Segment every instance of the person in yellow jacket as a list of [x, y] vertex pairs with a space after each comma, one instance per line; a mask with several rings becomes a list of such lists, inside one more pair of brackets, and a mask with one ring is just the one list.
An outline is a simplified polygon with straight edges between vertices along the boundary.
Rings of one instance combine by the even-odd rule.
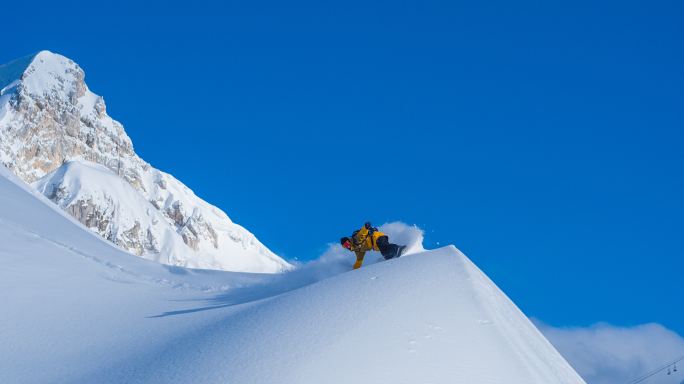
[[366, 252], [374, 250], [379, 251], [386, 260], [401, 256], [406, 247], [390, 243], [388, 236], [376, 228], [372, 227], [370, 223], [366, 222], [360, 230], [354, 231], [351, 237], [342, 237], [340, 241], [343, 247], [355, 253], [357, 259], [352, 269], [357, 269], [361, 267]]

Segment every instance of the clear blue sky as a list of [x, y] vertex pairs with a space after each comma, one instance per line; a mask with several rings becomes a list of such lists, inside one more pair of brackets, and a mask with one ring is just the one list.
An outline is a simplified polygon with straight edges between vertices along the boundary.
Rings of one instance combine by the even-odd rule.
[[425, 228], [429, 247], [454, 243], [492, 277], [526, 313], [554, 325], [584, 325], [599, 321], [625, 325], [656, 321], [684, 335], [684, 7], [680, 1], [455, 2], [404, 1], [282, 2], [244, 1], [222, 5], [195, 1], [177, 5], [110, 2], [3, 4], [2, 63], [45, 48], [66, 55], [85, 67], [89, 87], [106, 98], [109, 113], [124, 124], [139, 154], [156, 167], [174, 174], [202, 197], [220, 207], [255, 234], [274, 251], [289, 258], [310, 259], [368, 219], [378, 224], [396, 219]]

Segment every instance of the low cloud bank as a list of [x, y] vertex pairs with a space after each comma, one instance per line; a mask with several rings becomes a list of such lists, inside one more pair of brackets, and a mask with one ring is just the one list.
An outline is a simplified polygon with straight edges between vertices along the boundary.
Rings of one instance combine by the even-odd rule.
[[[629, 327], [618, 327], [603, 323], [596, 324], [589, 327], [556, 328], [534, 320], [540, 330], [585, 380], [589, 384], [601, 384], [628, 383], [644, 374], [652, 371], [677, 358], [684, 356], [684, 338], [659, 324], [653, 323]], [[677, 371], [668, 376], [666, 370], [642, 382], [646, 384], [677, 384], [684, 383], [684, 364], [680, 364]]]

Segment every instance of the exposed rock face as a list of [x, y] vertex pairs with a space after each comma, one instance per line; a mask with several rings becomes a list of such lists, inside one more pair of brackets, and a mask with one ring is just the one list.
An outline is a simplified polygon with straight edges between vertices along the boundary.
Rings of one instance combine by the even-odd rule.
[[135, 155], [131, 141], [120, 124], [106, 115], [103, 98], [89, 91], [84, 81], [85, 74], [79, 66], [67, 58], [44, 51], [35, 56], [28, 65], [18, 81], [1, 85], [5, 111], [0, 113], [0, 139], [0, 153], [4, 164], [24, 180], [31, 183], [60, 166], [64, 161], [77, 157], [112, 168], [117, 168], [120, 158], [126, 158], [130, 176], [135, 177], [135, 165], [141, 166], [145, 163]]
[[[91, 200], [86, 201], [82, 200], [79, 200], [65, 207], [65, 209], [71, 216], [75, 218], [87, 227], [90, 228], [106, 238], [113, 237], [110, 240], [114, 241], [115, 236], [109, 236], [113, 233], [109, 230], [112, 218], [107, 213], [102, 211], [100, 206], [95, 203]], [[62, 199], [57, 195], [53, 194], [52, 201], [61, 201]], [[141, 253], [136, 254], [141, 255]]]
[[86, 85], [84, 71], [70, 59], [47, 51], [20, 59], [0, 67], [0, 162], [25, 181], [30, 183], [88, 228], [136, 255], [174, 265], [203, 268], [258, 272], [277, 272], [289, 268], [289, 264], [271, 252], [244, 228], [231, 222], [226, 214], [195, 196], [193, 192], [172, 176], [155, 169], [135, 154], [133, 146], [122, 125], [108, 116], [103, 98], [91, 92]]

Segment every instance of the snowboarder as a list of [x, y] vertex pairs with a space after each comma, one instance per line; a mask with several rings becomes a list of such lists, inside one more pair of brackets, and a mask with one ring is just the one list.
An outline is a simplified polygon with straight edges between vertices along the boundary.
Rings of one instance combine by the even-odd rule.
[[390, 243], [387, 235], [380, 231], [376, 228], [371, 226], [370, 222], [366, 222], [360, 230], [354, 231], [351, 237], [342, 237], [340, 241], [343, 247], [351, 251], [355, 252], [357, 259], [352, 269], [357, 269], [361, 267], [366, 252], [371, 250], [380, 251], [383, 257], [387, 260], [398, 257], [405, 251], [406, 246], [402, 246]]

